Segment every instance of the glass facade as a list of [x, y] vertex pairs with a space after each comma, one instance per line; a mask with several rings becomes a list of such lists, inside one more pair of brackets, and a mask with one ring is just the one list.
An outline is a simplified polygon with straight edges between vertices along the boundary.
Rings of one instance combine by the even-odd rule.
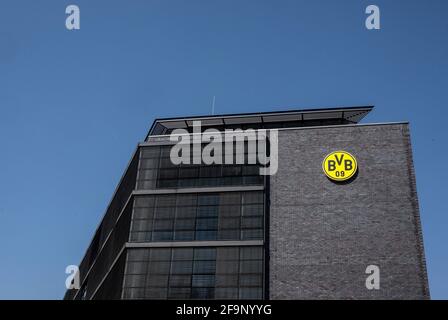
[[123, 298], [128, 299], [263, 299], [263, 246], [241, 246], [239, 247], [206, 247], [184, 248], [148, 248], [128, 249], [127, 266], [125, 276]]
[[[124, 176], [101, 224], [80, 266], [81, 288], [67, 291], [65, 299], [262, 299], [265, 293], [264, 284], [264, 269], [265, 177], [259, 174], [259, 164], [248, 164], [248, 153], [245, 149], [244, 164], [220, 165], [190, 164], [173, 165], [170, 158], [171, 145], [139, 147]], [[143, 246], [136, 249], [133, 245]]]
[[134, 210], [131, 231], [130, 241], [135, 242], [182, 241], [205, 240], [263, 240], [264, 212], [264, 196], [263, 191], [246, 192], [196, 193], [186, 194], [152, 195], [136, 196], [134, 200]]
[[[232, 186], [257, 185], [263, 185], [264, 181], [264, 177], [259, 174], [259, 165], [255, 164], [247, 164], [248, 152], [246, 147], [244, 156], [246, 164], [223, 164], [219, 165], [191, 164], [186, 164], [174, 165], [170, 158], [170, 154], [171, 146], [157, 146], [155, 147], [145, 147], [141, 149], [139, 170], [138, 174], [137, 189], [149, 190], [163, 188], [180, 188], [203, 187]], [[192, 154], [190, 163], [193, 162]]]
[[[264, 240], [264, 212], [265, 208], [264, 191], [234, 191], [151, 194], [134, 196], [132, 221], [129, 242], [137, 243], [167, 242], [167, 247], [131, 248], [127, 249], [127, 266], [124, 278], [123, 299], [263, 299], [264, 247], [243, 245], [246, 240]], [[236, 186], [264, 186], [264, 177], [259, 174], [259, 166], [254, 164], [212, 165], [196, 164], [182, 165], [173, 165], [170, 158], [171, 146], [153, 146], [141, 148], [136, 189], [140, 190], [175, 189]], [[208, 247], [169, 247], [171, 243], [179, 243], [183, 241], [211, 241]], [[222, 246], [213, 245], [213, 241], [229, 241], [242, 241], [240, 246]], [[249, 153], [245, 149], [245, 164]]]

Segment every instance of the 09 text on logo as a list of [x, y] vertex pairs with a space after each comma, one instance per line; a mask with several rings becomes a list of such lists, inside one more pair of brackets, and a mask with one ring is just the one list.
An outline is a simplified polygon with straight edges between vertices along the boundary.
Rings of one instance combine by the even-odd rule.
[[322, 164], [322, 168], [326, 176], [330, 179], [336, 181], [345, 181], [350, 179], [356, 174], [357, 170], [357, 162], [354, 156], [349, 153], [345, 151], [334, 151], [326, 156]]

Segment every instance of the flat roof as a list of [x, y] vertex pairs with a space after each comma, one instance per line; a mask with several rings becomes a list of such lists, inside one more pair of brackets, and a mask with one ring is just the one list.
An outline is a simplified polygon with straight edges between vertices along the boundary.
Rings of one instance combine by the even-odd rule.
[[358, 107], [342, 107], [314, 109], [290, 110], [270, 112], [244, 113], [236, 114], [213, 115], [167, 118], [155, 119], [149, 131], [145, 140], [150, 136], [158, 135], [162, 135], [169, 130], [180, 129], [187, 129], [193, 127], [193, 121], [201, 121], [202, 127], [246, 125], [270, 124], [299, 121], [318, 120], [322, 121], [329, 120], [341, 120], [349, 123], [356, 124], [366, 116], [373, 108], [373, 106], [362, 106]]

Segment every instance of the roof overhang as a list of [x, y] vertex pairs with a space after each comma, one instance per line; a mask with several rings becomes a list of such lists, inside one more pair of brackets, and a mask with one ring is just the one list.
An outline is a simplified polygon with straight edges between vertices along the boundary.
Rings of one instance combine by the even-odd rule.
[[284, 111], [235, 114], [204, 116], [197, 116], [172, 118], [156, 119], [150, 129], [147, 136], [161, 135], [165, 134], [168, 130], [175, 129], [187, 129], [193, 126], [193, 121], [201, 121], [201, 125], [204, 127], [235, 125], [241, 124], [242, 125], [275, 123], [312, 120], [343, 120], [347, 123], [355, 124], [362, 120], [373, 108], [373, 106], [364, 106], [362, 107], [346, 107], [318, 109], [311, 109]]

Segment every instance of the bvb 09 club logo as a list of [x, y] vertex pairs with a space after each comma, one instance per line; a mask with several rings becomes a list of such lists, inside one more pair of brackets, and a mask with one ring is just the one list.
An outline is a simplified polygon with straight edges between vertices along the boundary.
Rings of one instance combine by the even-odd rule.
[[336, 181], [345, 181], [353, 177], [357, 170], [357, 162], [354, 156], [349, 153], [345, 151], [336, 151], [327, 155], [324, 160], [322, 164], [323, 171], [329, 179]]

